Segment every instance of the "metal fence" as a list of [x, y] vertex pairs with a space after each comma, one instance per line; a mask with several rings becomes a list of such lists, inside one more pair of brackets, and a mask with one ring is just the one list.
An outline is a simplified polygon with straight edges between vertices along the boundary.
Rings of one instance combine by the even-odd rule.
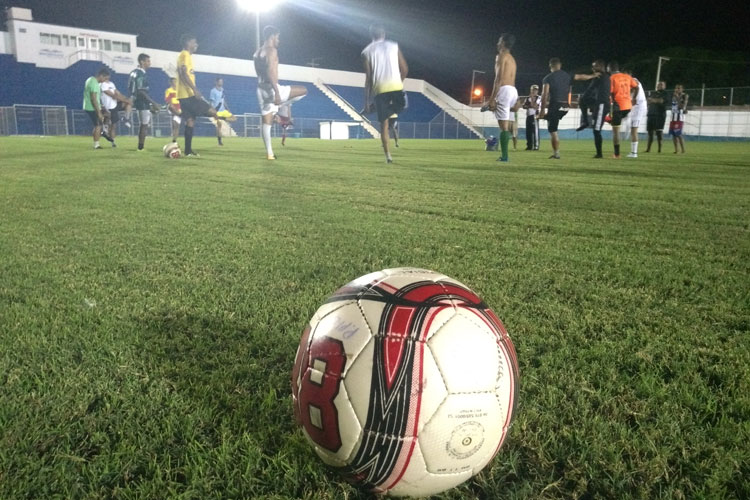
[[[750, 138], [750, 87], [728, 87], [724, 88], [703, 88], [686, 90], [690, 98], [686, 123], [688, 134], [712, 137]], [[19, 105], [0, 107], [0, 135], [89, 135], [93, 127], [87, 113], [79, 109], [72, 110], [62, 106]], [[406, 139], [468, 139], [477, 137], [474, 131], [481, 135], [492, 133], [494, 126], [492, 117], [465, 107], [460, 109], [442, 111], [429, 122], [399, 122], [399, 136]], [[293, 128], [287, 131], [289, 136], [299, 138], [321, 138], [321, 124], [330, 124], [332, 120], [324, 118], [296, 118]], [[257, 114], [237, 115], [237, 121], [231, 124], [232, 134], [242, 137], [261, 137], [261, 116]], [[150, 134], [155, 137], [171, 137], [170, 115], [163, 110], [154, 115]], [[215, 124], [207, 118], [201, 118], [196, 123], [195, 132], [196, 136], [212, 136], [216, 134]], [[117, 126], [118, 136], [138, 135], [138, 113], [133, 113], [132, 119], [133, 127], [128, 129], [121, 121]], [[349, 138], [371, 138], [360, 122], [350, 121]], [[279, 136], [282, 132], [280, 126], [273, 124], [272, 136]], [[523, 129], [525, 120], [521, 117], [518, 124]], [[567, 127], [561, 123], [561, 129]], [[571, 118], [575, 111], [571, 110]]]

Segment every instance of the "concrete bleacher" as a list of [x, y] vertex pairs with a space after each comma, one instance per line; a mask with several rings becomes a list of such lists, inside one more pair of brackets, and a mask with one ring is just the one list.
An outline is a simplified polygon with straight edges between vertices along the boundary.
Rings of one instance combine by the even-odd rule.
[[[440, 108], [421, 93], [407, 91], [408, 106], [400, 115], [401, 122], [430, 122], [443, 111]], [[364, 106], [364, 93], [362, 87], [358, 87], [339, 85], [328, 85], [333, 90], [356, 109], [361, 110]]]

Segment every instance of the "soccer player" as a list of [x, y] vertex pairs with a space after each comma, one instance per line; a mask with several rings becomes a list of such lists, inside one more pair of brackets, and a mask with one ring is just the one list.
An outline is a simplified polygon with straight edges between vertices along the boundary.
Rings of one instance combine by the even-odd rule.
[[630, 75], [620, 72], [618, 62], [613, 61], [608, 64], [608, 71], [610, 74], [612, 106], [611, 119], [611, 124], [613, 131], [613, 139], [614, 153], [613, 158], [620, 159], [620, 140], [619, 133], [623, 118], [629, 115], [634, 101], [638, 86], [636, 82]]
[[663, 134], [666, 118], [666, 109], [668, 100], [668, 96], [666, 90], [666, 84], [663, 80], [657, 83], [656, 90], [650, 94], [647, 100], [648, 104], [647, 124], [648, 138], [648, 143], [646, 151], [648, 153], [650, 152], [654, 137], [656, 135], [658, 146], [658, 152], [661, 153], [662, 149], [662, 142]]
[[223, 118], [217, 116], [216, 110], [205, 100], [195, 84], [195, 74], [191, 55], [197, 51], [198, 45], [196, 37], [190, 34], [183, 34], [181, 38], [182, 50], [179, 55], [177, 61], [178, 78], [177, 83], [177, 97], [180, 104], [181, 116], [185, 124], [184, 130], [185, 138], [185, 151], [186, 157], [198, 158], [201, 156], [192, 149], [192, 142], [194, 131], [195, 119], [200, 116], [208, 116], [218, 120]]
[[100, 102], [101, 100], [101, 92], [100, 85], [106, 78], [110, 76], [110, 72], [106, 67], [102, 67], [95, 76], [89, 77], [85, 83], [83, 98], [83, 107], [90, 119], [93, 125], [92, 135], [93, 137], [94, 149], [102, 149], [99, 141], [101, 136], [103, 119], [103, 115]]
[[170, 81], [170, 86], [165, 91], [165, 101], [170, 118], [172, 137], [172, 143], [177, 142], [177, 138], [179, 135], [179, 129], [181, 121], [180, 115], [181, 115], [179, 99], [178, 101], [176, 88], [177, 82], [177, 78], [171, 76]]
[[538, 117], [540, 113], [541, 102], [541, 98], [538, 85], [532, 85], [530, 88], [530, 95], [524, 101], [522, 106], [526, 111], [526, 150], [539, 150], [539, 134]]
[[[626, 156], [629, 158], [638, 158], [638, 131], [641, 121], [646, 117], [647, 107], [645, 92], [640, 82], [637, 78], [633, 78], [637, 84], [637, 87], [635, 99], [630, 115], [631, 129], [630, 128], [631, 146], [631, 152]], [[628, 69], [623, 72], [631, 76], [632, 76], [632, 72]]]
[[127, 127], [131, 127], [129, 118], [132, 105], [132, 101], [119, 92], [116, 88], [115, 84], [111, 80], [111, 76], [107, 76], [105, 80], [100, 84], [101, 94], [101, 101], [104, 120], [102, 128], [103, 133], [107, 133], [109, 137], [112, 147], [116, 147], [115, 139], [116, 137], [116, 126], [119, 120], [119, 115], [120, 111], [125, 111], [126, 115], [124, 122]]
[[684, 117], [687, 111], [687, 107], [689, 96], [684, 91], [683, 85], [677, 84], [675, 87], [671, 104], [671, 112], [670, 135], [672, 135], [675, 149], [674, 154], [678, 154], [678, 144], [680, 147], [681, 153], [685, 153], [683, 133]]
[[307, 95], [307, 90], [304, 86], [294, 85], [290, 86], [279, 85], [278, 70], [279, 61], [278, 54], [278, 49], [280, 42], [280, 30], [273, 26], [266, 26], [263, 31], [264, 43], [253, 55], [255, 70], [258, 77], [257, 95], [262, 117], [262, 136], [267, 155], [267, 160], [276, 160], [272, 147], [271, 138], [271, 131], [274, 118], [278, 114], [278, 119], [282, 126], [286, 123], [291, 126], [291, 104], [301, 99]]
[[[231, 116], [231, 114], [226, 103], [225, 93], [223, 87], [223, 78], [220, 77], [215, 79], [215, 87], [210, 90], [209, 100], [212, 107], [217, 111], [217, 116], [221, 113]], [[219, 146], [223, 146], [222, 139], [222, 122], [217, 119], [216, 124], [217, 138]]]
[[381, 127], [381, 141], [387, 164], [393, 163], [389, 147], [389, 128], [393, 115], [398, 115], [406, 106], [403, 82], [408, 73], [408, 65], [397, 43], [386, 39], [386, 34], [383, 26], [377, 23], [370, 26], [371, 43], [366, 46], [361, 53], [366, 79], [364, 90], [365, 104], [365, 112], [371, 112], [375, 108]]
[[[590, 80], [591, 82], [584, 94], [587, 98], [583, 105], [590, 107], [592, 114], [591, 119], [596, 151], [594, 158], [603, 159], [602, 147], [603, 143], [601, 131], [604, 125], [605, 117], [609, 114], [610, 108], [610, 96], [611, 88], [610, 75], [606, 71], [605, 62], [600, 59], [592, 63], [593, 74], [574, 74], [574, 81], [585, 81]], [[584, 110], [582, 106], [581, 112], [586, 114], [588, 110]]]
[[140, 123], [138, 143], [138, 150], [142, 151], [144, 147], [147, 133], [150, 126], [152, 117], [151, 114], [157, 112], [160, 105], [149, 96], [149, 86], [146, 71], [150, 68], [151, 64], [150, 56], [142, 52], [138, 57], [138, 62], [139, 66], [130, 73], [128, 83], [128, 88], [130, 96], [138, 113]]
[[497, 45], [497, 54], [495, 60], [495, 78], [492, 92], [489, 99], [489, 110], [493, 111], [497, 120], [501, 131], [500, 138], [501, 155], [497, 161], [508, 162], [508, 145], [511, 138], [511, 125], [513, 109], [518, 100], [518, 93], [515, 87], [515, 80], [517, 67], [515, 59], [511, 54], [511, 50], [515, 43], [515, 35], [505, 33], [500, 36]]
[[550, 73], [544, 77], [539, 118], [547, 120], [553, 152], [549, 159], [560, 159], [560, 142], [558, 130], [559, 126], [559, 122], [567, 113], [570, 106], [571, 84], [571, 79], [570, 75], [561, 69], [562, 65], [559, 58], [554, 57], [549, 60]]

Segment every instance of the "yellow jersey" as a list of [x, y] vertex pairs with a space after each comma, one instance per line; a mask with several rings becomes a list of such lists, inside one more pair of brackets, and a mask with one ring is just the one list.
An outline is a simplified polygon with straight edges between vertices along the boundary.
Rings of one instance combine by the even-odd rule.
[[177, 98], [181, 99], [193, 97], [194, 93], [193, 89], [187, 86], [181, 81], [181, 77], [179, 75], [179, 70], [184, 66], [186, 67], [188, 76], [194, 87], [195, 85], [195, 76], [193, 67], [192, 56], [190, 52], [184, 49], [178, 56], [177, 65], [178, 70], [177, 89]]

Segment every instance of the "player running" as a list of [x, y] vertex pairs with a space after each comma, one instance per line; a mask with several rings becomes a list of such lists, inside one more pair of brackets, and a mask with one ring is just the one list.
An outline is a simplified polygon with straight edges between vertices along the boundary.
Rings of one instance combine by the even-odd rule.
[[403, 82], [408, 75], [408, 66], [402, 53], [397, 43], [387, 39], [384, 27], [379, 24], [374, 24], [369, 27], [371, 42], [364, 48], [361, 54], [366, 76], [364, 91], [365, 103], [365, 112], [371, 112], [374, 106], [377, 113], [381, 131], [381, 141], [387, 164], [393, 163], [389, 146], [390, 124], [406, 106], [406, 101]]
[[497, 54], [495, 60], [495, 79], [492, 92], [489, 101], [488, 109], [494, 112], [501, 131], [500, 136], [501, 155], [497, 161], [508, 162], [508, 147], [511, 136], [511, 121], [514, 121], [514, 108], [518, 100], [518, 93], [515, 87], [516, 72], [517, 68], [515, 59], [511, 54], [511, 50], [515, 42], [515, 35], [505, 33], [500, 36], [497, 45]]
[[216, 115], [217, 111], [205, 100], [195, 84], [195, 73], [191, 55], [197, 51], [198, 45], [196, 37], [192, 35], [186, 34], [181, 37], [182, 50], [177, 59], [178, 78], [177, 83], [177, 96], [179, 100], [182, 117], [185, 123], [184, 133], [185, 137], [185, 153], [187, 157], [199, 158], [200, 157], [192, 148], [192, 141], [194, 132], [195, 118], [202, 116], [207, 116], [216, 119], [225, 119]]
[[264, 43], [253, 55], [255, 70], [258, 77], [257, 95], [262, 117], [262, 136], [267, 155], [267, 160], [276, 160], [272, 147], [271, 138], [271, 131], [275, 115], [279, 115], [278, 119], [282, 126], [286, 123], [291, 126], [291, 104], [301, 99], [307, 95], [307, 89], [303, 86], [296, 85], [288, 86], [278, 84], [278, 67], [279, 63], [278, 52], [280, 41], [280, 30], [273, 26], [266, 26], [263, 31]]

